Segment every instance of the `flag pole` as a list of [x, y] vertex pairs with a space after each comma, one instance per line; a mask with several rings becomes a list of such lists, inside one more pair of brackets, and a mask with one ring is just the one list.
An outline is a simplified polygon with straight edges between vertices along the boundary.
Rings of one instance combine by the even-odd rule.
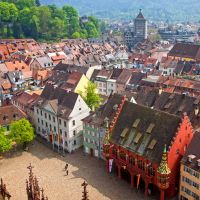
[[64, 150], [64, 134], [62, 134], [62, 138], [63, 148], [63, 157], [65, 153]]
[[60, 137], [58, 132], [58, 154], [59, 152], [59, 142], [60, 138], [59, 140]]
[[53, 151], [54, 149], [54, 133], [52, 131], [52, 139]]

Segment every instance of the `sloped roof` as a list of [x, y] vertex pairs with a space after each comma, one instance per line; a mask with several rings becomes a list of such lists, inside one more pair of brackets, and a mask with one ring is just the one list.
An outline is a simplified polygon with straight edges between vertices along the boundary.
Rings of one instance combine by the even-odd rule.
[[129, 84], [134, 85], [136, 85], [140, 83], [140, 81], [147, 75], [145, 73], [137, 72], [133, 72], [132, 75], [131, 80], [130, 78]]
[[0, 73], [3, 72], [3, 73], [7, 73], [8, 71], [7, 67], [6, 67], [5, 63], [0, 63]]
[[153, 107], [154, 109], [164, 111], [174, 115], [181, 116], [186, 112], [192, 124], [194, 129], [198, 129], [200, 126], [200, 112], [199, 113], [195, 114], [195, 109], [199, 109], [199, 112], [200, 110], [200, 99], [186, 95], [182, 94], [166, 92], [166, 91], [159, 94], [159, 89], [155, 89], [147, 87], [141, 87], [140, 89], [134, 92], [134, 97], [137, 103], [144, 106]]
[[49, 103], [57, 114], [60, 116], [62, 116], [64, 118], [68, 118], [75, 105], [77, 99], [79, 95], [73, 92], [64, 90], [65, 89], [54, 87], [53, 85], [49, 84], [47, 84], [44, 89], [41, 95], [38, 99], [36, 103], [37, 106], [42, 107], [48, 104]]
[[10, 123], [14, 121], [16, 120], [20, 120], [19, 119], [27, 117], [25, 116], [27, 115], [16, 107], [17, 106], [11, 105], [5, 105], [7, 106], [0, 107], [0, 124], [1, 126], [6, 125], [12, 124]]
[[[155, 110], [142, 106], [128, 102], [125, 103], [117, 121], [117, 122], [111, 135], [111, 142], [119, 145], [148, 159], [152, 162], [160, 163], [162, 157], [164, 145], [166, 144], [168, 148], [172, 140], [175, 135], [180, 123], [181, 123], [181, 118], [167, 113]], [[156, 140], [156, 144], [153, 149], [149, 149], [148, 147], [152, 140]], [[121, 134], [125, 128], [129, 129], [126, 135], [122, 140]], [[139, 124], [134, 129], [133, 124], [138, 118], [140, 120]], [[154, 125], [151, 133], [147, 133], [147, 129], [149, 128], [150, 124]], [[136, 138], [137, 136], [140, 132], [140, 138]], [[139, 140], [135, 143], [136, 139]]]
[[30, 71], [30, 67], [28, 66], [27, 65], [24, 61], [16, 61], [18, 60], [11, 62], [5, 62], [7, 68], [9, 72], [16, 71], [17, 70], [26, 71]]
[[13, 100], [16, 101], [24, 106], [30, 106], [26, 104], [29, 103], [30, 103], [36, 100], [39, 96], [40, 95], [34, 94], [36, 93], [30, 94], [26, 92], [18, 92], [13, 96]]
[[47, 56], [43, 56], [41, 57], [37, 57], [36, 59], [41, 66], [44, 67], [53, 67], [54, 65], [51, 59]]
[[115, 112], [114, 107], [115, 105], [119, 105], [121, 101], [122, 97], [122, 95], [116, 94], [113, 95], [108, 98], [107, 103], [102, 106], [94, 113], [93, 113], [87, 117], [82, 120], [85, 122], [94, 125], [99, 126], [103, 126], [105, 122], [104, 123], [105, 118], [112, 119], [112, 117], [114, 117]]
[[132, 74], [131, 70], [127, 69], [123, 69], [123, 71], [122, 71], [117, 79], [117, 83], [122, 84], [126, 84], [129, 79], [130, 79]]
[[195, 59], [200, 59], [200, 45], [191, 44], [185, 43], [176, 43], [172, 49], [170, 51], [168, 55], [171, 56], [179, 57], [183, 57]]

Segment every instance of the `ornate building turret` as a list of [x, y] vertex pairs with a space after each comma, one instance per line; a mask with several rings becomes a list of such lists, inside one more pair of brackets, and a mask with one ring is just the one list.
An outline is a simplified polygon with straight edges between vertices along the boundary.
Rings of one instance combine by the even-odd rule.
[[162, 157], [162, 160], [157, 170], [158, 175], [158, 179], [157, 182], [158, 186], [160, 189], [160, 200], [164, 200], [164, 191], [169, 188], [169, 177], [171, 173], [171, 171], [168, 166], [168, 162], [167, 155], [166, 145], [165, 145]]

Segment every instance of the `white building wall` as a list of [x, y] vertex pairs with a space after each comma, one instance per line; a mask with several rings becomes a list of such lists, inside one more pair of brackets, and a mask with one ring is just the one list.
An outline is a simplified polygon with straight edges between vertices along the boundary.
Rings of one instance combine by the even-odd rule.
[[[47, 136], [44, 134], [42, 130], [45, 130], [50, 131], [50, 126], [51, 124], [52, 131], [55, 135], [56, 134], [60, 133], [60, 129], [62, 132], [62, 137], [64, 140], [64, 144], [60, 144], [65, 149], [70, 152], [75, 150], [76, 149], [77, 149], [83, 145], [83, 134], [82, 136], [83, 124], [82, 119], [83, 119], [89, 115], [90, 111], [89, 107], [87, 105], [81, 97], [79, 95], [76, 102], [73, 110], [70, 115], [68, 119], [58, 118], [57, 117], [55, 113], [36, 107], [35, 106], [34, 111], [35, 125], [37, 134], [39, 134], [43, 137]], [[58, 145], [58, 141], [54, 141], [55, 144]], [[47, 114], [47, 118], [45, 120], [45, 113]], [[49, 115], [51, 116], [51, 120], [49, 120]], [[53, 121], [53, 117], [55, 118], [55, 122]], [[75, 121], [75, 125], [73, 125], [73, 121]], [[39, 113], [36, 113], [38, 109]], [[47, 124], [48, 127], [46, 127], [46, 122]], [[65, 125], [64, 121], [65, 123], [66, 121], [66, 127]], [[41, 110], [42, 112], [42, 117], [41, 114]], [[40, 127], [40, 130], [37, 128]], [[49, 140], [48, 136], [47, 139]], [[60, 122], [61, 119], [61, 124]], [[42, 123], [43, 120], [43, 125]]]
[[99, 81], [95, 80], [95, 84], [97, 85], [98, 93], [102, 95], [107, 95], [107, 85], [105, 81]]
[[[74, 150], [82, 146], [83, 144], [83, 133], [82, 135], [83, 128], [83, 124], [82, 119], [83, 119], [89, 115], [90, 111], [89, 107], [87, 105], [81, 97], [79, 96], [77, 99], [76, 103], [73, 110], [70, 115], [69, 118], [70, 120], [68, 121], [69, 131], [69, 136], [70, 146], [71, 150]], [[75, 121], [75, 125], [74, 126], [73, 121]], [[75, 134], [74, 136], [74, 132], [75, 130]], [[76, 141], [76, 143], [73, 142]]]
[[109, 79], [108, 81], [107, 79], [107, 95], [109, 96], [112, 91], [115, 93], [116, 93], [116, 80]]

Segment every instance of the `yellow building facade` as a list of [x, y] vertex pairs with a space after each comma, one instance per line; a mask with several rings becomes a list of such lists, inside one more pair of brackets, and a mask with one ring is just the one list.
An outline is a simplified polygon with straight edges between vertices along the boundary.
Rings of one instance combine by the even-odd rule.
[[82, 93], [84, 95], [86, 91], [86, 89], [89, 83], [90, 82], [88, 78], [83, 74], [81, 78], [80, 79], [80, 80], [77, 84], [74, 90], [75, 93], [80, 93], [78, 94]]
[[195, 133], [191, 142], [187, 149], [186, 153], [181, 161], [180, 174], [180, 179], [179, 196], [179, 200], [200, 200], [200, 148], [199, 150], [200, 142], [200, 133], [196, 132], [198, 133]]
[[180, 189], [179, 198], [181, 200], [199, 200], [200, 198], [200, 173], [187, 166], [183, 164], [181, 164], [181, 171], [180, 182], [180, 186], [179, 191]]

